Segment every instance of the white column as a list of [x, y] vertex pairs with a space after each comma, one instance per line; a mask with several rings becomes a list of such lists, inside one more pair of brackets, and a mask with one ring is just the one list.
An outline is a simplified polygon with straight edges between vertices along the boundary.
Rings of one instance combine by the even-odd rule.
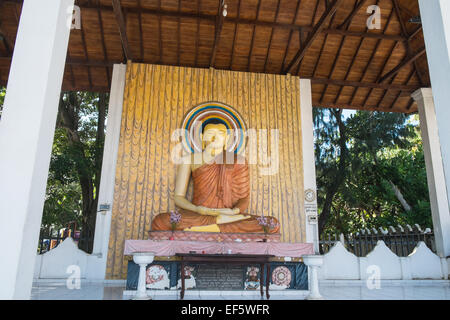
[[25, 0], [23, 6], [13, 55], [2, 117], [0, 124], [0, 238], [1, 248], [0, 279], [0, 299], [28, 299], [30, 296], [36, 255], [53, 138], [67, 50], [70, 31], [68, 23], [70, 8], [74, 5], [74, 0]]
[[447, 192], [440, 141], [438, 131], [438, 125], [433, 97], [431, 88], [424, 88], [418, 90], [411, 95], [417, 103], [419, 112], [421, 133], [424, 151], [430, 200], [437, 253], [442, 257], [450, 256], [450, 218]]
[[317, 202], [316, 172], [315, 167], [314, 144], [314, 135], [312, 103], [311, 82], [309, 79], [300, 79], [300, 97], [301, 119], [303, 158], [303, 167], [305, 200], [304, 205], [306, 232], [306, 242], [314, 244], [314, 249], [317, 254], [319, 252], [318, 231]]
[[[99, 191], [99, 209], [97, 214], [93, 252], [88, 261], [88, 267], [87, 278], [92, 279], [104, 279], [105, 277], [111, 222], [111, 214], [113, 201], [116, 167], [119, 143], [123, 102], [125, 83], [126, 69], [126, 65], [122, 64], [114, 64], [109, 102], [106, 133], [103, 156], [100, 188]], [[100, 205], [105, 204], [110, 206], [110, 210], [100, 211]]]
[[437, 131], [436, 138], [439, 137], [440, 147], [444, 177], [444, 183], [436, 188], [446, 188], [447, 198], [447, 209], [439, 213], [439, 217], [433, 216], [434, 223], [440, 225], [442, 233], [442, 245], [440, 254], [446, 256], [450, 256], [450, 233], [449, 229], [450, 221], [449, 211], [450, 187], [450, 128], [449, 124], [450, 118], [450, 18], [450, 1], [446, 0], [419, 0], [420, 11], [425, 41], [432, 88], [434, 101], [434, 107], [436, 115]]

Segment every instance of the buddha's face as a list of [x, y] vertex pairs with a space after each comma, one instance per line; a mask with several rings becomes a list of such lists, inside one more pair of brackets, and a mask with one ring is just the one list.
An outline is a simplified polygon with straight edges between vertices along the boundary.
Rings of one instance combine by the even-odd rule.
[[223, 124], [209, 124], [205, 126], [203, 134], [201, 136], [203, 147], [212, 150], [217, 150], [221, 149], [223, 150], [227, 143], [228, 139], [227, 127]]

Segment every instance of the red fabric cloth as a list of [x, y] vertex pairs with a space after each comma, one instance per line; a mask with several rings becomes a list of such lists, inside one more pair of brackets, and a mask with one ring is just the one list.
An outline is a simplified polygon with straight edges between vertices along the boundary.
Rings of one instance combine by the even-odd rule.
[[161, 241], [145, 240], [125, 240], [124, 255], [130, 255], [135, 252], [152, 252], [157, 256], [173, 256], [177, 253], [188, 253], [195, 250], [197, 253], [216, 254], [228, 253], [228, 249], [233, 254], [267, 254], [279, 257], [300, 257], [309, 254], [314, 254], [313, 244], [309, 243], [287, 243], [265, 242], [218, 242], [196, 241], [187, 241], [165, 240]]

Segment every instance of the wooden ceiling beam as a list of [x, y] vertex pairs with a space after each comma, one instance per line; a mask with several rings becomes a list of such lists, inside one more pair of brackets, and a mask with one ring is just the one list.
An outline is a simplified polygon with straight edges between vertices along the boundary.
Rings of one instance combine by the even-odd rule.
[[126, 32], [126, 26], [124, 17], [122, 9], [120, 2], [120, 0], [112, 0], [112, 3], [113, 9], [119, 29], [120, 37], [125, 58], [125, 60], [132, 60], [132, 57], [128, 39]]
[[[358, 3], [359, 2], [355, 1], [354, 9], [350, 14], [345, 20], [343, 24], [341, 24], [339, 28], [342, 26], [347, 30], [348, 30], [351, 24], [352, 19], [354, 15], [362, 6], [367, 0], [362, 0]], [[335, 71], [336, 66], [346, 39], [346, 36], [343, 36], [340, 41], [339, 47], [334, 59], [331, 71], [328, 76], [328, 78], [331, 78]], [[326, 85], [322, 93], [321, 97], [319, 101], [322, 103], [325, 97], [326, 93], [328, 89], [328, 85]], [[339, 98], [338, 96], [337, 99]]]
[[381, 77], [381, 78], [376, 82], [381, 83], [391, 78], [399, 72], [404, 68], [413, 63], [419, 58], [426, 53], [425, 47], [424, 46], [421, 50], [412, 56], [405, 58], [401, 63]]
[[349, 25], [353, 18], [358, 12], [365, 3], [368, 0], [360, 0], [360, 1], [354, 8], [347, 18], [345, 19], [343, 23], [341, 23], [338, 27], [338, 29], [341, 29]]
[[[144, 60], [145, 53], [144, 49], [143, 36], [142, 17], [142, 13], [140, 12], [138, 15], [138, 23], [139, 31], [140, 43], [139, 41], [140, 49], [140, 56], [141, 60]], [[138, 7], [141, 8], [141, 0], [138, 0], [137, 3]]]
[[[360, 81], [364, 81], [363, 80], [366, 76], [370, 66], [382, 42], [381, 38], [380, 40], [377, 41], [377, 42], [374, 49], [373, 49], [370, 57], [368, 61], [360, 78]], [[389, 15], [382, 32], [384, 33], [389, 28], [394, 12], [392, 8]], [[356, 88], [353, 93], [349, 104], [353, 104], [353, 102], [358, 92], [358, 88]]]
[[217, 52], [218, 43], [219, 43], [221, 33], [224, 19], [223, 10], [224, 2], [223, 0], [219, 0], [219, 2], [218, 13], [216, 17], [215, 28], [215, 34], [213, 48], [211, 57], [210, 62], [210, 67], [214, 67], [215, 65], [215, 60]]
[[[162, 63], [163, 55], [163, 50], [162, 31], [162, 16], [158, 16], [158, 43], [159, 63]], [[161, 0], [158, 0], [158, 5], [159, 11], [161, 8]]]
[[[409, 42], [410, 40], [406, 26], [401, 16], [401, 12], [398, 0], [392, 0], [392, 3], [395, 9], [397, 17], [401, 26], [402, 34], [408, 40], [404, 42], [406, 49], [407, 53], [406, 56], [407, 56], [411, 55], [413, 51]], [[418, 76], [421, 85], [424, 86], [423, 78], [422, 74], [421, 74], [416, 61], [414, 61], [414, 68]]]
[[[375, 83], [378, 83], [385, 68], [393, 54], [398, 44], [399, 43], [394, 43], [391, 49], [386, 56], [385, 60], [384, 61], [383, 66], [379, 71], [376, 77]], [[364, 101], [363, 105], [365, 106], [369, 100], [373, 92], [374, 88], [371, 88], [367, 94]]]
[[322, 78], [312, 77], [314, 78], [310, 78], [312, 84], [319, 84], [328, 85], [356, 87], [360, 87], [376, 89], [392, 90], [399, 91], [403, 91], [412, 92], [420, 87], [419, 86], [413, 85], [388, 84], [378, 83], [364, 82], [356, 81], [338, 80], [334, 79]]
[[416, 30], [410, 35], [409, 36], [407, 40], [408, 41], [410, 41], [417, 35], [422, 31], [422, 26], [420, 26], [422, 25], [418, 26]]
[[[200, 19], [197, 18], [196, 21], [196, 30], [197, 30], [195, 38], [195, 53], [194, 66], [197, 67], [198, 65], [198, 59], [199, 47], [199, 43], [200, 23]], [[197, 0], [197, 16], [201, 15], [200, 14], [201, 4], [201, 0]]]
[[[401, 92], [400, 91], [389, 107], [389, 109], [393, 109], [397, 101], [400, 97], [401, 96]], [[415, 72], [414, 68], [410, 73], [408, 77], [406, 82], [403, 84], [406, 84], [407, 85], [411, 80]]]
[[[369, 108], [358, 105], [344, 104], [337, 104], [329, 103], [315, 104], [313, 101], [313, 107], [332, 108], [344, 109], [361, 110], [375, 110], [375, 106]], [[408, 108], [406, 110], [391, 109], [383, 108], [375, 111], [388, 112], [411, 113]]]
[[[85, 58], [87, 60], [89, 60], [89, 56], [88, 52], [87, 47], [85, 36], [84, 28], [82, 28], [78, 31], [81, 33], [82, 42]], [[89, 66], [87, 66], [88, 80], [91, 87], [93, 86], [91, 71]], [[84, 15], [81, 15], [81, 20], [83, 16]], [[83, 22], [82, 23], [83, 25]]]
[[[172, 11], [157, 9], [127, 7], [126, 9], [128, 13], [157, 15], [156, 16], [160, 17], [189, 18], [197, 20], [203, 20], [208, 21], [214, 24], [216, 20], [216, 16], [214, 15], [195, 13]], [[224, 23], [228, 23], [275, 28], [287, 29], [297, 31], [312, 32], [315, 27], [307, 26], [302, 26], [294, 24], [264, 21], [241, 18], [227, 17], [224, 21]], [[347, 31], [336, 28], [326, 28], [319, 31], [323, 33], [368, 38], [380, 39], [398, 41], [406, 41], [407, 39], [401, 35], [389, 35], [373, 32], [367, 32]], [[80, 5], [80, 9], [96, 9], [98, 8], [88, 4]], [[113, 11], [113, 8], [104, 5], [100, 5], [100, 9], [103, 11]], [[6, 0], [6, 2], [21, 3], [21, 0], [13, 1], [15, 0]]]
[[[99, 24], [102, 42], [103, 55], [105, 60], [109, 60], [107, 52], [105, 39], [104, 35], [104, 31], [102, 17], [101, 11], [99, 7], [100, 5], [100, 0], [97, 0], [97, 4], [98, 8], [97, 9], [97, 13]], [[110, 87], [111, 83], [111, 76], [109, 71], [109, 67], [106, 67], [106, 75], [108, 80], [108, 84]]]
[[[274, 30], [272, 27], [271, 31], [268, 46], [265, 59], [263, 70], [266, 72], [267, 64], [270, 51], [273, 37]], [[282, 0], [278, 0], [277, 7], [275, 15], [274, 21], [276, 24], [276, 22], [278, 18], [281, 1]]]
[[[233, 62], [234, 62], [235, 52], [235, 46], [237, 34], [238, 24], [235, 25], [235, 26], [233, 39], [231, 56], [229, 68], [232, 70]], [[239, 17], [240, 16], [241, 0], [238, 0], [237, 16]]]
[[[289, 33], [289, 38], [286, 47], [283, 59], [282, 61], [280, 73], [284, 70], [286, 59], [290, 45], [292, 40], [292, 36], [294, 31], [292, 28]], [[297, 0], [297, 3], [294, 16], [291, 24], [294, 25], [297, 19], [301, 2], [303, 0]], [[300, 29], [299, 34], [299, 45], [301, 46], [302, 31]]]
[[[349, 77], [352, 69], [359, 53], [361, 49], [364, 42], [364, 38], [361, 38], [357, 48], [351, 60], [351, 62], [346, 72], [346, 76], [345, 74], [344, 80], [347, 80]], [[336, 96], [334, 101], [335, 105], [339, 100], [341, 94], [344, 88], [345, 87], [340, 87], [339, 91]], [[377, 0], [376, 3], [377, 6], [379, 4], [379, 0]], [[367, 32], [368, 28], [367, 25], [365, 29]]]
[[345, 0], [334, 0], [333, 4], [330, 5], [328, 9], [324, 12], [319, 21], [314, 27], [308, 37], [304, 46], [297, 53], [284, 71], [284, 73], [288, 73], [302, 60], [305, 55], [307, 51], [312, 45], [314, 41], [319, 35], [324, 28], [326, 24], [334, 14], [338, 8]]
[[[248, 56], [247, 69], [247, 71], [250, 71], [251, 61], [252, 53], [254, 45], [255, 33], [256, 25], [253, 25], [252, 35], [251, 39], [250, 48]], [[256, 16], [256, 19], [258, 19], [260, 11], [261, 4], [262, 0], [258, 0]]]
[[[304, 46], [306, 42], [307, 36], [310, 34], [305, 34], [304, 30], [299, 30], [299, 49], [297, 50], [301, 50]], [[311, 16], [311, 21], [310, 26], [312, 26], [311, 29], [312, 29], [316, 22], [316, 17], [318, 12], [320, 1], [321, 0], [317, 0], [313, 13]], [[295, 74], [299, 76], [300, 76], [301, 68], [303, 60], [298, 63], [298, 65]], [[314, 70], [312, 76], [310, 77], [314, 76], [315, 71]], [[316, 60], [316, 64], [317, 66], [317, 62]]]
[[[326, 43], [328, 39], [329, 34], [326, 34], [322, 43], [321, 49], [320, 50], [313, 70], [312, 77], [315, 77], [317, 69], [318, 69], [323, 52], [325, 48]], [[329, 25], [331, 26], [336, 16], [334, 14], [330, 20], [330, 21]], [[300, 61], [298, 70], [296, 74], [299, 75], [300, 68], [301, 64], [301, 62]], [[301, 41], [302, 45], [301, 45], [300, 49], [305, 46], [304, 45], [305, 41]]]

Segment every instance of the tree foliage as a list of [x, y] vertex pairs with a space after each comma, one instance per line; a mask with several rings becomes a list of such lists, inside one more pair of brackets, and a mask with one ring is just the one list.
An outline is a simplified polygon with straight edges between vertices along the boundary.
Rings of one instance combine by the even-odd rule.
[[[105, 132], [105, 125], [107, 109], [107, 95], [102, 93], [74, 92], [65, 92], [61, 96], [58, 112], [57, 126], [55, 132], [46, 197], [44, 208], [42, 224], [43, 228], [63, 228], [70, 222], [76, 222], [80, 227], [83, 238], [93, 238], [96, 218]], [[92, 242], [84, 241], [80, 248], [88, 252], [92, 252]]]
[[340, 109], [320, 109], [316, 108], [314, 112], [315, 132], [315, 144], [319, 210], [319, 230], [321, 234], [331, 231], [341, 232], [345, 234], [358, 231], [362, 228], [386, 227], [399, 224], [418, 224], [425, 227], [432, 227], [431, 216], [424, 159], [417, 117], [394, 113], [390, 113], [359, 111], [345, 119]]

